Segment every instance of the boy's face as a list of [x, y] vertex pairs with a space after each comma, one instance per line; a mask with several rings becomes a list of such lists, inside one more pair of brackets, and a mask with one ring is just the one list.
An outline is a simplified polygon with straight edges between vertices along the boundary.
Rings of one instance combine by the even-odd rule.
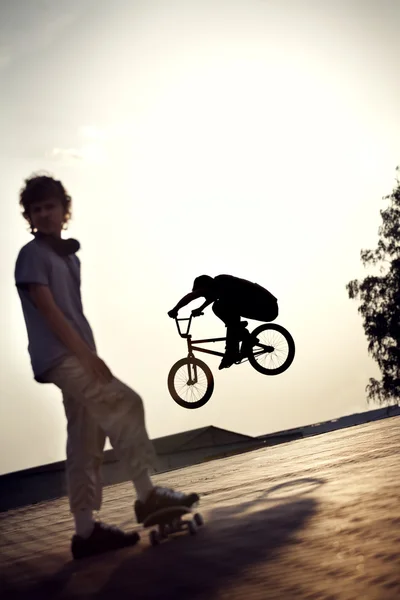
[[64, 209], [61, 200], [56, 197], [51, 197], [34, 203], [33, 202], [30, 208], [30, 218], [33, 228], [37, 229], [40, 233], [61, 237], [62, 226], [64, 215]]

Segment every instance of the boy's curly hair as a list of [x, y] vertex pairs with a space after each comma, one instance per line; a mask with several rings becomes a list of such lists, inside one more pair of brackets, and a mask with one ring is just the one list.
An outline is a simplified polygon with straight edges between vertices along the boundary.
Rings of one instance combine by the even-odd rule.
[[64, 217], [62, 225], [62, 229], [66, 230], [68, 227], [68, 223], [72, 215], [71, 208], [72, 199], [67, 193], [61, 181], [55, 179], [49, 175], [43, 174], [34, 174], [24, 180], [25, 186], [20, 190], [19, 199], [19, 203], [23, 210], [22, 214], [29, 224], [29, 232], [34, 233], [35, 231], [30, 220], [30, 209], [32, 204], [38, 201], [46, 200], [51, 197], [56, 197], [61, 200], [64, 210]]

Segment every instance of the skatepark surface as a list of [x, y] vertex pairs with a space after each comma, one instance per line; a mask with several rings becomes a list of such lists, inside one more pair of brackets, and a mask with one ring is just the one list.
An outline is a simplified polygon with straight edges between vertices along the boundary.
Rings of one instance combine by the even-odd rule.
[[74, 529], [66, 498], [42, 503], [0, 514], [0, 599], [5, 600], [16, 598], [52, 598], [138, 599], [253, 600], [400, 600], [400, 416], [373, 422], [201, 464], [154, 476], [155, 483], [201, 494], [201, 503], [196, 510], [204, 516], [205, 524], [194, 537], [185, 532], [166, 540], [156, 547], [149, 546], [149, 532], [135, 525], [132, 506], [135, 498], [132, 484], [128, 482], [106, 488], [99, 519], [140, 532], [141, 540], [137, 546], [74, 562], [70, 553], [70, 539]]

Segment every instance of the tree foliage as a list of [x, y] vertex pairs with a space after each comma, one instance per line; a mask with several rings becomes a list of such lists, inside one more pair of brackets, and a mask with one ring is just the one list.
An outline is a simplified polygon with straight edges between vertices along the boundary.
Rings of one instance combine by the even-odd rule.
[[347, 284], [346, 289], [351, 299], [359, 299], [361, 303], [357, 311], [362, 315], [365, 333], [368, 340], [368, 351], [377, 362], [382, 376], [380, 381], [370, 377], [369, 383], [366, 388], [368, 400], [372, 400], [382, 404], [391, 404], [399, 401], [400, 391], [400, 181], [397, 177], [397, 183], [391, 194], [382, 199], [390, 201], [386, 209], [380, 211], [382, 222], [378, 230], [379, 239], [377, 248], [373, 250], [361, 250], [361, 260], [364, 267], [371, 265], [379, 267], [379, 275], [367, 276], [363, 281], [353, 280]]

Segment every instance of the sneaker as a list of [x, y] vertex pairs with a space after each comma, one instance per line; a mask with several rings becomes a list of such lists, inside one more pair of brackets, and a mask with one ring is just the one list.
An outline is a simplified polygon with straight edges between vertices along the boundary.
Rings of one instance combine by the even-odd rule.
[[98, 554], [134, 545], [139, 541], [140, 537], [137, 532], [126, 533], [116, 527], [105, 524], [101, 522], [95, 522], [93, 531], [88, 538], [83, 538], [75, 534], [72, 539], [71, 550], [74, 559], [79, 559]]
[[167, 488], [159, 487], [155, 487], [145, 502], [138, 500], [136, 501], [134, 506], [137, 522], [141, 523], [151, 514], [161, 509], [178, 506], [183, 506], [190, 508], [199, 502], [199, 496], [195, 493], [187, 494]]
[[240, 352], [240, 359], [242, 360], [245, 358], [247, 358], [249, 353], [252, 349], [253, 345], [251, 342], [250, 334], [249, 337], [243, 340], [241, 345]]
[[219, 370], [221, 370], [225, 368], [229, 368], [231, 366], [239, 360], [239, 352], [235, 353], [226, 353], [222, 359], [222, 360], [219, 366]]

